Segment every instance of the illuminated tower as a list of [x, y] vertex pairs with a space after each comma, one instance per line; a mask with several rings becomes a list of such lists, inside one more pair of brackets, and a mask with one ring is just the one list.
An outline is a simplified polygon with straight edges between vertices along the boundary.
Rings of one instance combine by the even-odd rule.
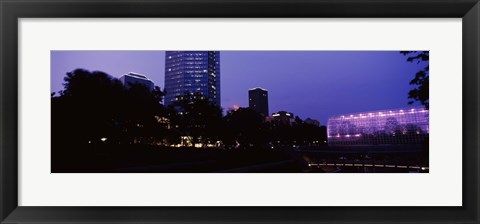
[[165, 99], [165, 105], [168, 105], [182, 99], [186, 93], [193, 94], [199, 94], [207, 99], [214, 105], [220, 106], [220, 51], [166, 51], [165, 76], [165, 86], [164, 88], [166, 92]]

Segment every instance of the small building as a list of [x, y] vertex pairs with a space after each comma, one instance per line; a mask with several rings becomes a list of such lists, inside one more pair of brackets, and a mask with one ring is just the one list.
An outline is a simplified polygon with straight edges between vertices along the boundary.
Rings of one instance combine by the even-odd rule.
[[319, 120], [315, 120], [310, 118], [308, 118], [303, 121], [307, 124], [314, 125], [319, 127], [320, 126], [320, 122]]
[[146, 77], [145, 75], [132, 72], [130, 72], [120, 77], [119, 79], [125, 87], [125, 88], [129, 88], [133, 85], [136, 84], [140, 84], [145, 86], [151, 91], [153, 91], [154, 87], [154, 82]]
[[295, 118], [293, 113], [288, 112], [284, 111], [280, 111], [276, 113], [274, 113], [272, 114], [273, 120], [276, 124], [290, 125], [295, 122]]

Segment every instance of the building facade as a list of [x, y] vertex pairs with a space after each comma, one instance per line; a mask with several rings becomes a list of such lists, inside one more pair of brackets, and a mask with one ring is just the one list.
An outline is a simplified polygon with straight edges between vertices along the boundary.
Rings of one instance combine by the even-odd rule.
[[119, 79], [126, 88], [130, 88], [132, 85], [136, 84], [140, 84], [146, 86], [151, 92], [154, 88], [154, 82], [146, 77], [145, 75], [132, 72], [130, 72], [120, 77]]
[[288, 112], [284, 111], [280, 111], [276, 113], [273, 113], [271, 116], [273, 119], [274, 124], [281, 125], [290, 125], [294, 123], [295, 122], [295, 118], [293, 113]]
[[313, 119], [309, 118], [308, 118], [303, 121], [307, 124], [308, 124], [312, 125], [317, 126], [319, 127], [320, 125], [320, 121], [318, 120]]
[[264, 116], [268, 116], [269, 114], [268, 101], [268, 91], [265, 89], [258, 87], [257, 88], [249, 89], [248, 93], [249, 95], [249, 107], [258, 113], [262, 114]]
[[214, 105], [220, 106], [220, 51], [166, 51], [165, 58], [165, 85], [164, 90], [166, 91], [165, 100], [165, 105], [169, 105], [177, 101], [183, 99], [184, 94], [199, 94], [203, 98], [207, 99]]
[[410, 108], [374, 111], [333, 116], [328, 119], [327, 130], [328, 140], [330, 145], [381, 145], [404, 144], [422, 144], [428, 138], [429, 132], [429, 110], [422, 107], [412, 107]]

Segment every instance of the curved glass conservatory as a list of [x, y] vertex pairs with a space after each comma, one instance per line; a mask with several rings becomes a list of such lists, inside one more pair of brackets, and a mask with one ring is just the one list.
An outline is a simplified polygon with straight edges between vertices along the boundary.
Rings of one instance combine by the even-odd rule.
[[427, 139], [429, 132], [429, 110], [422, 107], [410, 107], [410, 108], [386, 110], [364, 112], [347, 114], [330, 117], [328, 120], [327, 129], [329, 145], [370, 145], [393, 144], [421, 144]]

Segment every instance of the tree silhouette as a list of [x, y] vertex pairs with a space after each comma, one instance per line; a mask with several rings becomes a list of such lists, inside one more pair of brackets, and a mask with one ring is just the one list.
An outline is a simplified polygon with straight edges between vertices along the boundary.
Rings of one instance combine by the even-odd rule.
[[208, 144], [209, 143], [213, 144], [220, 139], [219, 135], [220, 135], [222, 120], [222, 112], [221, 108], [213, 104], [204, 96], [199, 93], [192, 94], [190, 93], [185, 93], [181, 99], [172, 104], [170, 108], [176, 112], [171, 115], [174, 124], [178, 126], [178, 130], [185, 136], [191, 137], [191, 141], [193, 144], [198, 143]]
[[296, 145], [314, 145], [323, 144], [326, 139], [326, 132], [325, 135], [324, 135], [321, 127], [303, 122], [296, 122], [295, 125], [291, 126], [291, 132], [294, 137], [294, 142], [292, 142]]
[[166, 110], [161, 104], [163, 94], [157, 86], [152, 92], [146, 87], [142, 85], [133, 85], [127, 90], [118, 79], [114, 78], [103, 72], [97, 71], [90, 72], [84, 69], [77, 69], [68, 73], [64, 79], [64, 90], [60, 91], [58, 96], [52, 95], [52, 134], [55, 140], [67, 140], [71, 142], [83, 143], [88, 142], [96, 142], [103, 138], [107, 138], [111, 142], [132, 142], [138, 137], [146, 138], [159, 137], [159, 135], [164, 128], [155, 117], [162, 117], [166, 116]]
[[223, 137], [225, 144], [236, 146], [238, 142], [240, 148], [249, 148], [255, 146], [261, 148], [265, 146], [268, 141], [268, 130], [266, 124], [264, 123], [263, 116], [250, 108], [240, 108], [235, 111], [230, 111], [224, 118], [224, 122]]
[[427, 63], [426, 67], [416, 73], [414, 78], [410, 81], [410, 85], [414, 85], [414, 88], [408, 92], [408, 98], [413, 100], [408, 102], [408, 103], [413, 105], [414, 101], [418, 101], [428, 109], [429, 107], [429, 63], [428, 65], [429, 59], [429, 51], [401, 51], [400, 53], [406, 56], [408, 56], [407, 60], [408, 62], [419, 63], [423, 62]]
[[151, 91], [145, 86], [141, 84], [131, 84], [127, 89], [126, 87], [121, 109], [123, 125], [126, 131], [124, 132], [129, 142], [146, 143], [151, 143], [155, 139], [164, 137], [166, 134], [165, 130], [167, 127], [165, 123], [159, 123], [160, 120], [167, 117], [167, 111], [160, 103], [162, 100], [163, 94], [158, 87], [155, 87], [153, 91]]
[[384, 128], [385, 133], [389, 135], [394, 135], [399, 133], [400, 131], [401, 133], [401, 128], [399, 123], [396, 118], [392, 117], [388, 117], [386, 120], [386, 122]]
[[61, 135], [61, 139], [74, 139], [77, 141], [86, 142], [94, 139], [97, 140], [103, 137], [116, 133], [115, 124], [120, 118], [121, 104], [121, 99], [124, 92], [123, 85], [116, 79], [103, 72], [91, 72], [81, 69], [77, 69], [68, 73], [64, 79], [64, 90], [60, 92], [60, 96], [52, 98], [52, 131], [58, 131], [57, 134]]

